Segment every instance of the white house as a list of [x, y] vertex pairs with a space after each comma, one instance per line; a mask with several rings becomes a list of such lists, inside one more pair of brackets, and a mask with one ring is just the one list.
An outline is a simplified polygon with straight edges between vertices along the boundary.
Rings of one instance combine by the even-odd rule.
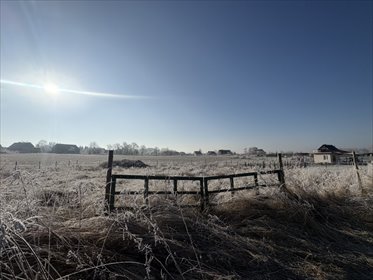
[[323, 145], [313, 152], [314, 163], [325, 164], [333, 164], [337, 163], [338, 159], [341, 155], [345, 154], [348, 152], [339, 149], [332, 145], [323, 144]]

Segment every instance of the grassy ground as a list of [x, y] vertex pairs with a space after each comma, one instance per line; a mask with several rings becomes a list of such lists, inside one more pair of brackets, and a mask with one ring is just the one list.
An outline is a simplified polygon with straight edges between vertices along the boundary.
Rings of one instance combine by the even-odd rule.
[[[142, 201], [134, 205], [134, 210], [114, 213], [106, 217], [103, 212], [103, 187], [105, 179], [105, 170], [94, 168], [80, 169], [20, 170], [2, 169], [0, 175], [0, 271], [2, 279], [370, 279], [373, 274], [373, 192], [372, 179], [366, 169], [361, 170], [364, 195], [357, 184], [354, 170], [350, 167], [338, 168], [323, 168], [289, 169], [285, 171], [288, 188], [292, 193], [291, 197], [274, 188], [258, 192], [242, 191], [233, 198], [229, 196], [218, 196], [211, 198], [219, 205], [202, 213], [197, 210], [179, 208], [172, 199], [154, 198], [150, 208], [143, 207]], [[182, 166], [164, 165], [145, 169], [117, 170], [119, 172], [149, 174], [217, 174], [243, 171], [234, 167], [191, 164]]]

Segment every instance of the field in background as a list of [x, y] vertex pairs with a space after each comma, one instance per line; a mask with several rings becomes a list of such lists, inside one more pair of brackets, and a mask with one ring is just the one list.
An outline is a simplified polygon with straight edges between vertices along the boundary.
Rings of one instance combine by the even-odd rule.
[[[352, 166], [325, 166], [300, 168], [290, 164], [285, 169], [286, 184], [294, 195], [291, 199], [277, 188], [239, 192], [233, 197], [229, 194], [216, 195], [212, 200], [219, 205], [202, 214], [198, 210], [178, 208], [171, 199], [154, 197], [150, 209], [144, 208], [142, 196], [136, 198], [133, 211], [119, 212], [109, 216], [104, 215], [104, 193], [106, 170], [98, 166], [107, 160], [107, 156], [85, 155], [14, 154], [1, 156], [0, 185], [0, 271], [4, 279], [14, 279], [18, 277], [25, 279], [151, 279], [280, 279], [369, 279], [373, 272], [373, 206], [372, 174], [367, 166], [360, 166], [360, 174], [365, 192], [363, 196], [356, 179], [356, 172]], [[277, 159], [220, 157], [134, 157], [150, 166], [146, 168], [114, 168], [113, 173], [155, 175], [214, 175], [231, 174], [271, 168]], [[142, 188], [141, 183], [129, 186], [126, 181], [122, 188]], [[169, 187], [165, 181], [151, 187], [160, 189]], [[216, 182], [215, 188], [223, 187], [227, 182]], [[115, 156], [114, 159], [131, 158], [127, 156]], [[196, 198], [188, 197], [191, 202]]]
[[[114, 155], [115, 160], [125, 159], [136, 160], [140, 160], [149, 165], [154, 167], [159, 166], [170, 165], [178, 167], [188, 165], [210, 165], [222, 167], [222, 166], [243, 167], [258, 166], [263, 167], [263, 162], [266, 168], [278, 164], [277, 157], [253, 157], [234, 155], [236, 156], [136, 156]], [[1, 169], [10, 169], [15, 167], [15, 163], [17, 162], [17, 167], [29, 169], [31, 170], [39, 168], [39, 162], [41, 168], [56, 167], [56, 161], [57, 163], [57, 167], [96, 167], [100, 164], [107, 161], [107, 155], [78, 155], [46, 154], [41, 153], [39, 154], [1, 154]], [[308, 157], [296, 157], [286, 158], [283, 159], [285, 165], [299, 166], [310, 165], [312, 159]]]

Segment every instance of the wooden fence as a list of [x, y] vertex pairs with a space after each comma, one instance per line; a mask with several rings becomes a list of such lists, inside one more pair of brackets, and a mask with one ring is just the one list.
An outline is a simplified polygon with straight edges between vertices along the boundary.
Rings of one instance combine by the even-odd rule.
[[[283, 166], [281, 154], [278, 155], [280, 169], [258, 172], [252, 172], [236, 174], [216, 176], [170, 176], [152, 175], [154, 176], [138, 175], [112, 174], [113, 160], [113, 151], [109, 151], [108, 164], [105, 193], [105, 206], [107, 212], [112, 212], [115, 208], [115, 196], [122, 195], [143, 195], [144, 200], [146, 205], [149, 205], [149, 195], [173, 195], [176, 197], [179, 195], [194, 195], [199, 196], [200, 200], [199, 205], [183, 205], [186, 206], [194, 206], [199, 207], [202, 211], [210, 206], [209, 194], [224, 193], [229, 192], [233, 195], [237, 191], [256, 189], [261, 187], [278, 186], [278, 187], [285, 186], [285, 179], [283, 170]], [[143, 180], [143, 190], [135, 191], [127, 191], [121, 192], [116, 190], [117, 181], [122, 179], [133, 180]], [[171, 190], [154, 191], [149, 189], [149, 181], [160, 181], [173, 182]], [[189, 190], [187, 191], [178, 189], [178, 181], [190, 181], [199, 183], [199, 190]], [[219, 189], [209, 189], [210, 182], [216, 180], [220, 180], [223, 179], [229, 179], [230, 184], [227, 188]], [[259, 184], [258, 176], [268, 175], [273, 174], [277, 175], [277, 179], [278, 183], [274, 184]], [[239, 178], [242, 177], [254, 177], [254, 184], [252, 184], [241, 186], [235, 186], [234, 178]]]

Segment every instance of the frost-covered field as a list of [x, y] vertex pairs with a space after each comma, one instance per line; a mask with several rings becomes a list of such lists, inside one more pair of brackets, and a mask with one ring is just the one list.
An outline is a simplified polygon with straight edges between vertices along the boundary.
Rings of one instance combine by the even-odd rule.
[[[150, 212], [144, 208], [142, 196], [135, 198], [138, 209], [104, 216], [104, 189], [107, 171], [98, 165], [106, 161], [106, 156], [35, 154], [1, 155], [0, 186], [0, 250], [1, 264], [0, 271], [3, 279], [69, 279], [145, 279], [236, 279], [249, 277], [255, 279], [284, 279], [313, 278], [362, 279], [373, 272], [373, 250], [372, 173], [366, 165], [359, 168], [364, 194], [358, 184], [356, 172], [352, 166], [326, 166], [285, 169], [286, 184], [294, 196], [290, 198], [277, 188], [238, 192], [234, 196], [221, 194], [211, 198], [218, 206], [205, 213], [200, 213], [196, 210], [183, 210], [161, 198], [152, 200]], [[148, 164], [148, 168], [114, 168], [113, 173], [156, 175], [218, 175], [239, 173], [262, 169], [262, 159], [242, 159], [235, 157], [133, 157]], [[142, 181], [125, 182], [119, 188], [142, 189]], [[153, 182], [150, 188], [160, 189], [171, 188], [169, 182]], [[228, 179], [214, 182], [213, 188], [223, 188], [229, 184]], [[276, 178], [262, 177], [261, 183], [270, 182]], [[196, 188], [192, 183], [185, 183], [181, 188]], [[265, 169], [271, 168], [272, 159], [266, 161]], [[242, 179], [236, 184], [247, 184], [249, 179]], [[131, 158], [116, 155], [114, 159]], [[330, 252], [324, 254], [324, 248]]]
[[[132, 156], [116, 155], [113, 157], [117, 160], [124, 159], [140, 160], [153, 167], [165, 167], [169, 166], [178, 167], [194, 165], [201, 166], [209, 165], [213, 166], [226, 167], [230, 166], [235, 168], [254, 165], [263, 167], [263, 162], [266, 168], [274, 167], [274, 165], [278, 163], [276, 157], [253, 157], [236, 155], [228, 156]], [[27, 169], [31, 170], [38, 169], [43, 169], [56, 166], [61, 168], [68, 167], [80, 167], [84, 168], [91, 167], [97, 167], [99, 164], [107, 161], [107, 155], [72, 155], [50, 154], [1, 154], [1, 162], [0, 166], [3, 170], [5, 169], [10, 170], [15, 168], [15, 164], [17, 163], [17, 168]], [[290, 159], [284, 158], [284, 163], [296, 163], [300, 165], [300, 158], [294, 158]], [[311, 160], [307, 157], [304, 161], [308, 162]]]
[[[14, 193], [21, 202], [21, 196], [36, 198], [47, 192], [66, 193], [74, 197], [79, 192], [83, 194], [80, 199], [84, 202], [91, 203], [93, 198], [94, 205], [102, 203], [103, 194], [106, 176], [106, 169], [98, 166], [107, 161], [107, 155], [68, 155], [46, 154], [2, 154], [1, 159], [1, 168], [0, 172], [2, 197], [6, 196], [8, 200]], [[279, 167], [275, 158], [240, 158], [236, 156], [202, 157], [188, 156], [174, 157], [128, 156], [116, 155], [114, 160], [127, 159], [140, 160], [147, 164], [148, 168], [132, 168], [126, 169], [115, 166], [113, 173], [124, 174], [202, 176], [232, 174], [254, 171], [273, 169]], [[285, 168], [286, 181], [292, 186], [296, 186], [308, 192], [349, 192], [357, 195], [361, 191], [357, 183], [356, 174], [353, 166], [312, 166], [305, 168]], [[134, 190], [142, 188], [144, 183], [140, 180], [126, 181], [119, 181], [118, 188]], [[372, 172], [368, 170], [368, 166], [360, 166], [360, 173], [364, 186], [368, 186], [372, 179]], [[163, 189], [172, 188], [165, 182], [151, 182], [150, 188]], [[260, 183], [276, 183], [276, 176], [263, 176], [259, 178]], [[252, 178], [235, 179], [235, 185], [251, 184]], [[212, 188], [218, 188], [227, 184], [229, 180], [220, 180], [213, 183]], [[197, 184], [179, 182], [186, 188], [195, 188]], [[242, 195], [252, 194], [245, 190]], [[38, 203], [36, 199], [32, 202]]]

